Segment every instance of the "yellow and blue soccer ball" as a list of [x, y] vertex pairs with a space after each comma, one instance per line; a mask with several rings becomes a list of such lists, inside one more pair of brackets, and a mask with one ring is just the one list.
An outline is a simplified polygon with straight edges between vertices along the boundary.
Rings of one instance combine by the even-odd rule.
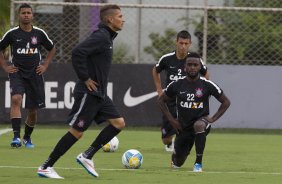
[[119, 141], [117, 137], [114, 137], [114, 138], [102, 147], [102, 150], [105, 152], [114, 152], [118, 149], [119, 145]]
[[122, 164], [126, 167], [124, 168], [131, 169], [136, 169], [140, 168], [143, 162], [143, 158], [142, 154], [137, 150], [135, 149], [132, 149], [125, 151], [122, 157]]

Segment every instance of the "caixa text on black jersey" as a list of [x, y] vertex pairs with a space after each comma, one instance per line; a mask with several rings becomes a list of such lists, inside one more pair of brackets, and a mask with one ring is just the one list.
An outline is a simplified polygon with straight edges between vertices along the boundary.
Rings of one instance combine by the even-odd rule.
[[192, 102], [180, 101], [180, 106], [184, 108], [195, 109], [202, 109], [203, 107], [203, 102]]
[[38, 54], [38, 49], [36, 48], [18, 48], [17, 50], [17, 54]]

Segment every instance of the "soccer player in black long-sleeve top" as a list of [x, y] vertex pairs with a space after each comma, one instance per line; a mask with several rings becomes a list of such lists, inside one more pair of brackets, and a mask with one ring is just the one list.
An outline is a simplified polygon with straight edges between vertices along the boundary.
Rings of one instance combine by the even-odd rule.
[[[3, 50], [10, 45], [12, 60], [10, 65], [6, 63], [5, 59], [2, 52], [0, 54], [0, 65], [9, 75], [11, 94], [11, 106], [10, 115], [14, 136], [11, 143], [11, 146], [16, 148], [21, 147], [20, 131], [22, 115], [21, 114], [21, 106], [24, 92], [26, 96], [25, 106], [28, 110], [27, 117], [25, 123], [25, 133], [23, 137], [23, 142], [26, 148], [33, 148], [34, 146], [30, 138], [37, 120], [37, 109], [45, 107], [45, 101], [44, 82], [42, 74], [46, 71], [55, 53], [55, 48], [53, 43], [46, 34], [44, 30], [32, 25], [33, 15], [31, 6], [27, 4], [22, 4], [19, 8], [19, 26], [11, 29], [5, 33], [0, 43], [0, 51], [4, 51]], [[41, 46], [47, 49], [48, 54], [44, 61], [41, 55]]]
[[[164, 71], [166, 72], [165, 87], [173, 81], [175, 81], [187, 75], [184, 71], [184, 67], [185, 61], [189, 53], [188, 51], [192, 43], [190, 34], [187, 30], [183, 30], [178, 33], [176, 39], [176, 49], [174, 52], [168, 53], [162, 56], [152, 70], [152, 74], [158, 96], [160, 96], [163, 92], [161, 81], [160, 73]], [[164, 115], [161, 129], [162, 142], [165, 144], [165, 149], [172, 152], [174, 147], [173, 138], [175, 134], [175, 131], [168, 121]], [[167, 104], [170, 111], [176, 118], [176, 104], [175, 99], [171, 99]], [[201, 66], [200, 74], [208, 79], [209, 75], [206, 67], [202, 61]]]
[[73, 49], [72, 58], [73, 67], [79, 79], [75, 86], [74, 93], [75, 101], [70, 114], [68, 121], [71, 127], [69, 131], [61, 138], [48, 158], [42, 166], [40, 166], [37, 172], [39, 176], [50, 178], [62, 179], [53, 168], [53, 166], [58, 159], [71, 148], [82, 135], [85, 130], [90, 126], [93, 120], [98, 124], [108, 120], [110, 124], [104, 128], [96, 138], [87, 150], [77, 156], [76, 161], [86, 169], [88, 173], [95, 177], [98, 177], [98, 173], [96, 172], [92, 158], [97, 151], [105, 144], [109, 142], [112, 138], [118, 134], [125, 125], [124, 119], [119, 114], [111, 99], [107, 96], [106, 89], [109, 72], [112, 61], [113, 47], [113, 40], [117, 35], [116, 31], [120, 31], [122, 29], [124, 22], [120, 7], [116, 5], [106, 5], [100, 9], [100, 20], [99, 29], [93, 32], [86, 40], [79, 44]]
[[[220, 118], [228, 108], [230, 106], [230, 102], [219, 86], [213, 82], [203, 77], [201, 77], [199, 73], [201, 64], [200, 57], [196, 54], [191, 54], [187, 56], [184, 70], [186, 73], [186, 77], [178, 80], [169, 84], [158, 100], [160, 108], [166, 117], [177, 132], [175, 142], [174, 151], [172, 155], [172, 168], [178, 168], [183, 165], [195, 142], [196, 158], [193, 171], [196, 172], [202, 172], [202, 159], [205, 147], [206, 140], [206, 136], [208, 133], [210, 125]], [[209, 117], [209, 100], [210, 96], [214, 96], [221, 104], [216, 113]], [[177, 118], [174, 117], [169, 110], [166, 104], [171, 98], [176, 98]]]

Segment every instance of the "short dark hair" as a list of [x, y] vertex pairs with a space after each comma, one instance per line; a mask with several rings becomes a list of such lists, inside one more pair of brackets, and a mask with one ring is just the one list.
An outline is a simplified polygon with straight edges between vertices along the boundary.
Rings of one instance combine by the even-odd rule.
[[102, 7], [101, 6], [100, 13], [100, 19], [103, 23], [107, 23], [107, 19], [106, 19], [108, 15], [112, 15], [114, 12], [114, 10], [120, 10], [120, 7], [117, 5], [106, 5]]
[[177, 36], [177, 40], [180, 38], [186, 39], [190, 39], [191, 41], [191, 36], [189, 32], [185, 30], [181, 30], [183, 31], [178, 32]]
[[201, 61], [201, 56], [198, 54], [194, 52], [189, 52], [186, 58], [185, 63], [186, 65], [188, 61], [190, 61], [191, 58], [196, 58], [202, 66]]
[[32, 11], [32, 8], [29, 4], [25, 3], [23, 4], [21, 4], [18, 10], [18, 12], [20, 12], [22, 8], [30, 8]]
[[201, 57], [198, 53], [194, 52], [189, 52], [187, 56], [187, 58], [199, 58], [200, 60]]

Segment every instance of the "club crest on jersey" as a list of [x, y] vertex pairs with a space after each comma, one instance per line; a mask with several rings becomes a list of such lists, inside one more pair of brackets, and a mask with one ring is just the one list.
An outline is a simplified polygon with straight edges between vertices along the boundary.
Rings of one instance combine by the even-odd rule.
[[32, 38], [31, 36], [31, 42], [33, 45], [37, 44], [37, 37], [33, 36]]
[[86, 122], [82, 119], [80, 119], [80, 120], [77, 125], [77, 126], [81, 128], [84, 127], [85, 123]]
[[203, 96], [203, 89], [201, 88], [197, 88], [196, 91], [195, 96], [197, 96], [199, 98]]

